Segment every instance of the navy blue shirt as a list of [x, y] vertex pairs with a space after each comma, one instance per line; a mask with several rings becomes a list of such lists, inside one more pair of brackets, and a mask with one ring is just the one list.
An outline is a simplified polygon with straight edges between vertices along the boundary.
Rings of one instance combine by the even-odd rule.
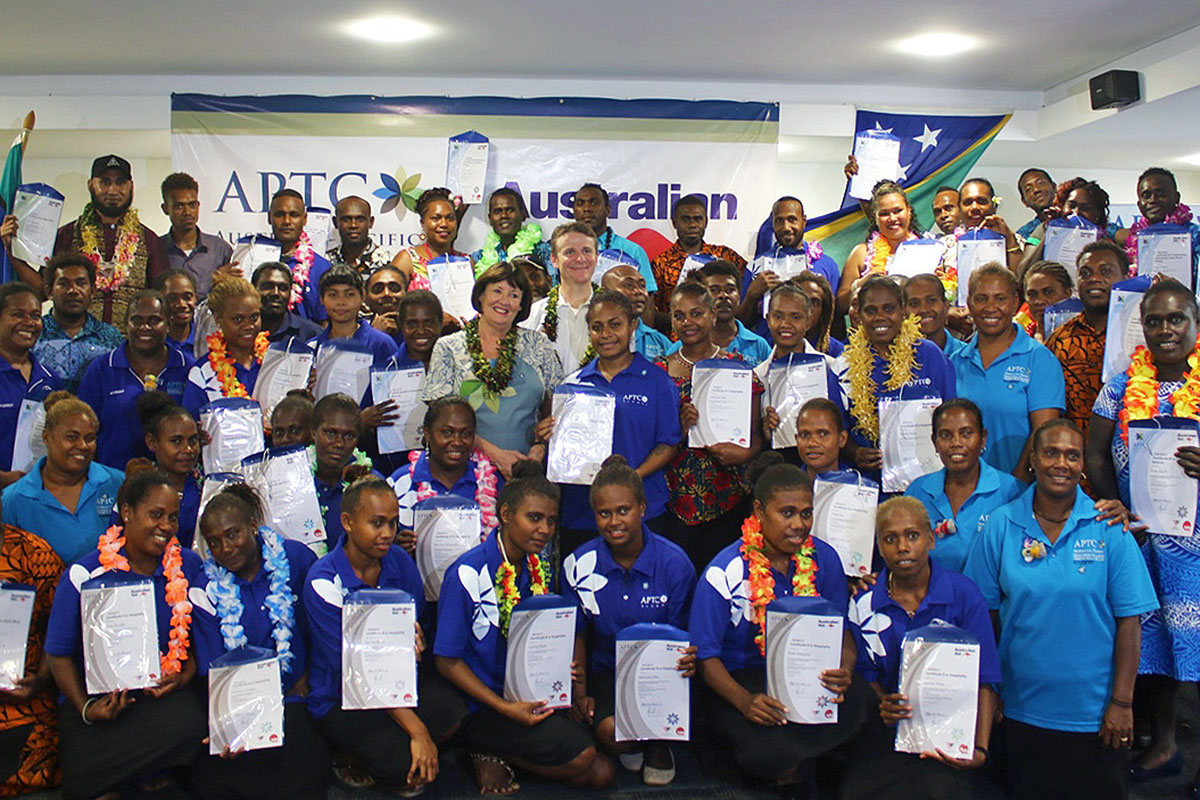
[[[346, 487], [343, 482], [339, 480], [333, 486], [326, 484], [314, 475], [314, 483], [319, 503], [325, 523], [326, 541], [330, 543], [339, 541], [345, 532], [340, 520], [341, 504], [343, 493]], [[379, 478], [385, 477], [372, 468], [370, 474]]]
[[320, 334], [323, 329], [319, 324], [290, 311], [285, 311], [279, 328], [269, 334], [269, 342], [274, 343], [293, 338], [306, 342]]
[[[329, 318], [320, 297], [319, 284], [321, 277], [331, 268], [331, 264], [324, 256], [314, 252], [314, 259], [307, 277], [307, 283], [303, 291], [301, 302], [295, 311], [308, 319], [323, 322]], [[290, 254], [280, 258], [283, 263], [293, 270], [298, 261], [294, 251]]]
[[[390, 336], [372, 327], [365, 321], [360, 321], [358, 329], [349, 339], [369, 348], [374, 360], [373, 367], [383, 367], [391, 358], [397, 354], [398, 348], [394, 339]], [[309, 343], [315, 350], [319, 350], [320, 346], [330, 340], [330, 329], [326, 328], [314, 337]]]
[[[453, 486], [447, 487], [434, 477], [430, 469], [428, 451], [421, 451], [416, 461], [398, 467], [387, 479], [397, 496], [399, 507], [399, 529], [413, 530], [419, 484], [427, 483], [436, 496], [453, 495], [478, 504], [478, 482], [476, 476], [478, 463], [474, 454], [469, 460], [466, 470]], [[495, 532], [494, 527], [490, 527], [481, 515], [481, 540]], [[505, 482], [499, 471], [494, 470], [497, 497]]]
[[11, 470], [14, 444], [18, 418], [23, 400], [27, 398], [40, 402], [53, 391], [65, 388], [62, 378], [52, 370], [42, 364], [31, 351], [29, 359], [31, 365], [30, 378], [27, 382], [20, 371], [12, 367], [4, 358], [0, 356], [0, 470]]

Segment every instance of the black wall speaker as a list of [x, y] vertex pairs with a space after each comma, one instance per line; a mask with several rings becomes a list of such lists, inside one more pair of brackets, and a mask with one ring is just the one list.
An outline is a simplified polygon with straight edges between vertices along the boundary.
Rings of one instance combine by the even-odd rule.
[[1119, 70], [1111, 70], [1089, 79], [1090, 98], [1092, 110], [1100, 110], [1128, 105], [1140, 99], [1139, 73], [1135, 71]]

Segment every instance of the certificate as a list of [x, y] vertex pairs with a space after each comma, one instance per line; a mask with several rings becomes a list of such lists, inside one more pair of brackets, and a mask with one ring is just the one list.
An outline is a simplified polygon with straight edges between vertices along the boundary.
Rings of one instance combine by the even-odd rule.
[[32, 183], [19, 186], [14, 197], [12, 214], [17, 217], [18, 229], [11, 243], [13, 257], [24, 261], [35, 269], [39, 269], [48, 262], [52, 254], [65, 199], [63, 195], [53, 188], [43, 183]]
[[1191, 234], [1185, 227], [1168, 224], [1151, 225], [1137, 234], [1137, 270], [1140, 275], [1162, 275], [1176, 279], [1185, 286], [1194, 287]]
[[291, 390], [306, 389], [314, 361], [314, 354], [311, 348], [293, 337], [288, 341], [271, 344], [264, 355], [255, 385], [254, 398], [259, 402], [265, 423], [269, 428], [269, 421], [276, 406]]
[[216, 320], [205, 299], [198, 304], [193, 315], [193, 333], [194, 337], [193, 350], [194, 357], [198, 361], [204, 358], [208, 352], [207, 337], [219, 330]]
[[42, 435], [45, 418], [45, 408], [42, 401], [27, 397], [22, 400], [17, 417], [17, 423], [12, 452], [11, 470], [29, 472], [41, 457], [47, 454]]
[[333, 227], [333, 213], [329, 208], [309, 207], [306, 211], [306, 220], [304, 231], [316, 253], [324, 255], [329, 248], [329, 242], [331, 231]]
[[706, 359], [695, 364], [692, 377], [692, 401], [699, 413], [698, 421], [688, 432], [688, 447], [699, 448], [720, 443], [731, 443], [748, 448], [751, 440], [752, 368], [747, 362], [731, 359]]
[[1111, 291], [1102, 372], [1102, 382], [1106, 382], [1114, 376], [1127, 370], [1136, 347], [1146, 344], [1140, 316], [1140, 302], [1143, 294], [1150, 284], [1150, 278], [1144, 276], [1116, 283]]
[[262, 648], [243, 646], [214, 660], [209, 664], [208, 694], [209, 754], [220, 755], [226, 747], [235, 752], [281, 747], [284, 743], [283, 715], [284, 711], [279, 662], [274, 652]]
[[682, 282], [690, 274], [702, 268], [710, 262], [716, 260], [715, 257], [705, 253], [695, 253], [687, 256], [681, 266], [677, 282]]
[[956, 758], [968, 759], [973, 757], [979, 686], [980, 644], [971, 634], [952, 625], [936, 623], [906, 632], [902, 647], [899, 692], [907, 696], [913, 708], [912, 718], [899, 721], [894, 745], [897, 752], [917, 753], [939, 749]]
[[240, 472], [242, 459], [251, 454], [261, 452], [265, 445], [261, 412], [257, 402], [244, 398], [221, 398], [201, 406], [200, 411], [201, 428], [210, 436], [210, 443], [203, 448], [203, 466], [206, 474], [217, 473]]
[[987, 229], [975, 229], [967, 232], [958, 237], [956, 245], [957, 293], [957, 305], [966, 307], [970, 275], [979, 267], [991, 262], [996, 262], [1002, 265], [1006, 264], [1006, 241], [1003, 235]]
[[413, 365], [395, 369], [370, 370], [370, 374], [373, 402], [378, 405], [388, 400], [393, 400], [398, 418], [388, 425], [383, 425], [376, 429], [379, 453], [386, 454], [413, 450], [421, 447], [422, 426], [427, 406], [421, 398], [425, 376], [424, 366], [419, 362], [407, 362]]
[[934, 446], [932, 438], [932, 413], [943, 401], [938, 396], [916, 399], [901, 399], [881, 398], [878, 405], [878, 412], [882, 458], [882, 488], [884, 492], [896, 493], [905, 491], [913, 480], [928, 473], [940, 470], [943, 466]]
[[481, 513], [477, 503], [452, 495], [442, 495], [420, 501], [414, 508], [414, 531], [416, 538], [416, 563], [423, 582], [426, 600], [437, 603], [445, 573], [458, 557], [480, 543], [481, 533]]
[[280, 261], [282, 253], [282, 247], [280, 242], [268, 236], [256, 234], [240, 237], [233, 249], [230, 262], [236, 264], [245, 278], [249, 280], [254, 270], [263, 263]]
[[775, 359], [770, 365], [767, 373], [766, 404], [774, 408], [779, 418], [779, 425], [772, 433], [771, 447], [777, 449], [795, 446], [798, 417], [801, 406], [810, 399], [816, 397], [828, 397], [828, 370], [823, 355], [807, 353], [799, 355], [789, 355]]
[[690, 737], [690, 682], [676, 667], [689, 644], [687, 633], [669, 625], [654, 623], [642, 623], [625, 628], [617, 635], [615, 680], [615, 737], [617, 741], [688, 741]]
[[1043, 311], [1043, 328], [1044, 340], [1048, 340], [1052, 333], [1084, 309], [1082, 303], [1077, 297], [1071, 297], [1049, 306]]
[[921, 274], [932, 274], [940, 265], [946, 248], [940, 239], [916, 239], [900, 243], [887, 267], [887, 275], [911, 277]]
[[247, 482], [258, 491], [266, 507], [269, 525], [285, 537], [305, 544], [319, 556], [324, 556], [328, 549], [324, 521], [316, 491], [306, 447], [302, 445], [290, 445], [265, 451], [243, 459], [241, 466]]
[[140, 689], [156, 685], [160, 678], [160, 659], [158, 644], [154, 583], [149, 577], [135, 576], [128, 572], [116, 571], [102, 574], [85, 582], [80, 593], [82, 644], [85, 669], [86, 692], [90, 695], [103, 694], [122, 689]]
[[523, 600], [511, 613], [505, 665], [504, 698], [512, 702], [545, 701], [547, 709], [564, 708], [571, 706], [571, 666], [575, 637], [576, 605], [567, 598], [556, 595], [540, 595]]
[[193, 534], [193, 549], [202, 559], [206, 559], [210, 556], [207, 543], [200, 530], [200, 520], [209, 501], [227, 486], [237, 483], [244, 483], [244, 477], [239, 473], [208, 473], [205, 477], [201, 489], [201, 494], [198, 507], [196, 524]]
[[851, 177], [848, 192], [851, 197], [862, 200], [870, 199], [873, 187], [879, 180], [896, 180], [900, 173], [899, 157], [901, 142], [900, 138], [881, 130], [866, 130], [856, 134], [853, 151], [858, 165], [858, 173]]
[[1044, 238], [1043, 256], [1045, 260], [1057, 262], [1064, 267], [1071, 276], [1073, 281], [1077, 281], [1077, 260], [1084, 247], [1098, 239], [1098, 229], [1088, 221], [1078, 217], [1052, 220], [1046, 226]]
[[487, 137], [476, 131], [468, 131], [449, 138], [447, 162], [446, 185], [451, 195], [460, 195], [464, 204], [477, 204], [483, 201], [490, 145]]
[[342, 710], [385, 708], [416, 708], [418, 700], [418, 689], [416, 667], [416, 610], [414, 598], [405, 591], [386, 589], [358, 589], [345, 600], [342, 610]]
[[361, 403], [369, 381], [369, 371], [373, 362], [373, 355], [367, 348], [348, 340], [333, 340], [324, 342], [319, 348], [316, 359], [316, 373], [315, 392], [318, 400], [330, 394], [341, 393], [348, 395], [357, 403]]
[[626, 263], [633, 260], [626, 256], [622, 251], [615, 249], [609, 249], [600, 252], [597, 257], [597, 265], [592, 278], [592, 282], [597, 285], [601, 285], [602, 276], [615, 267], [623, 265], [627, 265], [636, 267], [636, 264], [628, 264]]
[[475, 281], [474, 271], [470, 259], [462, 256], [447, 255], [431, 259], [426, 266], [431, 289], [441, 302], [445, 312], [458, 319], [469, 320], [478, 314], [471, 304], [471, 296]]
[[775, 600], [766, 608], [766, 648], [767, 694], [787, 706], [786, 720], [801, 724], [832, 724], [838, 722], [838, 705], [832, 701], [837, 697], [820, 683], [820, 675], [824, 670], [836, 669], [840, 666], [843, 640], [843, 617], [831, 603], [820, 598], [790, 596]]
[[1131, 511], [1148, 526], [1149, 532], [1169, 536], [1192, 537], [1196, 517], [1198, 480], [1187, 476], [1176, 460], [1175, 453], [1182, 446], [1200, 447], [1200, 435], [1195, 420], [1173, 417], [1160, 417], [1155, 419], [1131, 421], [1129, 425], [1129, 462]]
[[34, 587], [8, 582], [0, 582], [0, 689], [14, 689], [25, 674], [26, 662], [26, 651], [36, 593]]
[[612, 454], [616, 396], [606, 389], [584, 384], [563, 384], [554, 390], [551, 415], [555, 418], [555, 427], [548, 446], [547, 477], [552, 482], [590, 486], [603, 461]]
[[842, 562], [845, 574], [856, 577], [869, 573], [874, 549], [876, 508], [878, 504], [879, 490], [873, 481], [863, 478], [853, 471], [827, 473], [815, 479], [814, 486], [814, 516], [812, 534], [835, 548]]

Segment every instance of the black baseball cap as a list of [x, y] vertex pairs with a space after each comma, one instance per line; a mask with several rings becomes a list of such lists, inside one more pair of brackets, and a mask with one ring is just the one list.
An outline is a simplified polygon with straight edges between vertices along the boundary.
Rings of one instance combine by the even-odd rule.
[[94, 160], [91, 170], [91, 177], [96, 178], [104, 172], [108, 170], [118, 170], [128, 179], [132, 179], [131, 167], [128, 161], [116, 155], [105, 155]]

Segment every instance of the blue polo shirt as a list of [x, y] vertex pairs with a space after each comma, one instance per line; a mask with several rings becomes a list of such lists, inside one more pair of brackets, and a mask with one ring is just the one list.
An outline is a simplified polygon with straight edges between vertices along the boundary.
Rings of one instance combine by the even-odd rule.
[[[282, 693], [287, 694], [306, 671], [308, 658], [302, 599], [307, 574], [316, 560], [315, 554], [306, 546], [296, 541], [284, 539], [282, 543], [289, 567], [288, 585], [294, 598], [292, 632], [289, 649], [293, 655], [288, 668], [281, 667]], [[239, 622], [248, 644], [275, 652], [274, 626], [265, 601], [271, 593], [270, 576], [264, 565], [249, 583], [235, 574], [232, 579], [242, 601], [242, 612]], [[220, 611], [205, 572], [204, 584], [208, 603], [192, 601], [196, 649], [200, 674], [207, 674], [210, 662], [228, 652], [221, 630]], [[300, 695], [293, 695], [286, 700], [297, 702], [304, 700]], [[261, 552], [261, 537], [256, 537]]]
[[[678, 445], [682, 437], [679, 419], [680, 395], [675, 383], [665, 371], [638, 353], [634, 353], [632, 362], [609, 382], [599, 370], [598, 359], [594, 359], [575, 374], [572, 382], [585, 383], [612, 391], [616, 398], [613, 433], [613, 453], [624, 456], [629, 465], [635, 469], [642, 464], [653, 449], [660, 444]], [[589, 486], [563, 485], [562, 525], [567, 528], [582, 530], [597, 530], [589, 499]], [[665, 511], [668, 498], [668, 489], [662, 469], [643, 479], [647, 500], [645, 519], [653, 519]]]
[[[615, 233], [609, 226], [605, 233], [598, 237], [597, 252], [608, 250], [618, 250], [631, 259], [645, 280], [647, 292], [653, 293], [658, 290], [657, 284], [652, 271], [649, 260], [644, 249], [639, 245]], [[554, 269], [552, 265], [548, 265], [550, 269]]]
[[43, 330], [32, 351], [45, 364], [63, 377], [67, 389], [73, 392], [80, 386], [81, 376], [90, 362], [104, 353], [121, 345], [123, 341], [121, 333], [113, 325], [99, 321], [90, 314], [86, 314], [82, 329], [73, 338], [68, 335], [50, 313], [42, 316]]
[[[413, 529], [414, 508], [417, 502], [417, 486], [422, 483], [428, 483], [436, 496], [453, 495], [475, 503], [478, 486], [475, 473], [478, 465], [474, 457], [470, 458], [465, 472], [452, 486], [447, 487], [434, 477], [430, 469], [428, 451], [422, 451], [415, 462], [406, 464], [397, 468], [386, 480], [396, 493], [400, 506], [399, 528], [406, 530]], [[497, 469], [495, 473], [497, 497], [505, 482]], [[495, 531], [484, 527], [481, 533], [488, 536]], [[481, 520], [481, 526], [486, 524]]]
[[[223, 396], [220, 383], [206, 356], [193, 364], [187, 373], [188, 377], [184, 389], [182, 406], [188, 410], [195, 418], [199, 420], [200, 408], [204, 405]], [[244, 386], [248, 395], [253, 396], [257, 378], [262, 364], [256, 360], [252, 360], [249, 368], [235, 361], [233, 365], [236, 377]]]
[[[760, 627], [753, 621], [753, 613], [749, 599], [748, 570], [739, 550], [741, 543], [739, 538], [720, 551], [697, 581], [690, 611], [688, 630], [699, 659], [719, 657], [730, 672], [748, 668], [763, 669], [766, 663], [755, 642]], [[844, 614], [849, 604], [849, 592], [841, 561], [833, 547], [814, 537], [817, 571], [815, 581], [818, 595], [826, 599]], [[791, 596], [794, 564], [789, 558], [787, 575], [771, 568], [776, 597]]]
[[[1110, 696], [1113, 676], [1116, 618], [1140, 615], [1158, 608], [1154, 587], [1133, 535], [1099, 520], [1091, 499], [1078, 489], [1074, 507], [1056, 543], [1051, 544], [1033, 515], [1032, 506], [1036, 485], [992, 513], [967, 561], [965, 575], [977, 584], [989, 608], [999, 611], [1001, 627], [999, 649], [1004, 680], [1002, 695], [1006, 715], [1020, 722], [1048, 729], [1075, 732], [1098, 732]], [[1040, 542], [1046, 549], [1045, 556], [1027, 562], [1021, 552], [1027, 540]]]
[[[326, 543], [338, 542], [345, 532], [340, 520], [342, 498], [345, 486], [341, 480], [330, 486], [314, 476], [314, 482], [319, 504], [323, 512], [326, 534]], [[383, 479], [384, 475], [373, 469], [369, 472], [373, 476]]]
[[967, 342], [952, 335], [946, 331], [946, 343], [942, 350], [949, 360], [956, 354], [960, 353], [968, 347]]
[[955, 514], [945, 493], [945, 482], [948, 471], [944, 468], [920, 477], [911, 483], [905, 495], [919, 499], [927, 509], [932, 527], [938, 537], [936, 546], [931, 552], [931, 559], [941, 567], [957, 573], [962, 572], [969, 552], [992, 511], [1018, 496], [1027, 486], [1009, 473], [1002, 473], [981, 459], [979, 476], [975, 490]]
[[25, 476], [4, 489], [1, 498], [3, 524], [10, 524], [41, 536], [67, 564], [79, 559], [95, 547], [100, 536], [106, 531], [119, 489], [124, 480], [123, 472], [95, 462], [91, 463], [74, 512], [66, 509], [60, 501], [44, 488], [41, 472], [47, 460], [44, 455]]
[[[752, 366], [756, 366], [770, 356], [771, 346], [764, 338], [746, 328], [741, 321], [734, 319], [737, 331], [734, 337], [724, 349], [730, 352], [740, 354]], [[681, 349], [683, 343], [675, 341], [668, 352], [673, 353]]]
[[648, 360], [653, 361], [664, 357], [671, 351], [673, 344], [669, 338], [657, 330], [647, 325], [639, 318], [638, 325], [634, 332], [634, 349]]
[[977, 586], [961, 574], [945, 569], [932, 560], [927, 593], [913, 617], [892, 599], [888, 591], [888, 569], [882, 569], [873, 587], [852, 600], [848, 617], [858, 650], [856, 670], [867, 682], [880, 682], [886, 694], [898, 692], [903, 639], [908, 630], [920, 628], [939, 621], [956, 626], [974, 635], [980, 642], [979, 684], [1001, 684], [1002, 677], [995, 638], [988, 608]]
[[18, 417], [23, 401], [26, 397], [39, 402], [53, 391], [65, 388], [62, 379], [58, 374], [41, 363], [31, 351], [29, 358], [31, 366], [30, 378], [27, 382], [20, 371], [12, 367], [4, 358], [0, 356], [0, 470], [11, 470], [12, 458]]
[[[81, 678], [84, 674], [83, 664], [80, 595], [82, 584], [91, 578], [102, 574], [98, 550], [92, 549], [68, 568], [58, 581], [47, 629], [45, 650], [48, 655], [74, 658]], [[161, 655], [167, 652], [170, 639], [172, 607], [166, 602], [166, 580], [161, 562], [156, 567], [153, 577], [158, 646]], [[181, 549], [182, 571], [189, 587], [202, 587], [205, 582], [200, 557], [190, 549]], [[119, 552], [126, 556], [126, 551], [123, 546]]]
[[200, 507], [201, 488], [193, 476], [189, 476], [185, 483], [181, 498], [178, 519], [178, 528], [177, 537], [184, 548], [190, 549], [194, 542]]
[[293, 338], [307, 342], [322, 332], [322, 326], [291, 311], [285, 311], [279, 328], [269, 334], [269, 341], [273, 343]]
[[[341, 652], [342, 642], [341, 611], [344, 600], [350, 593], [367, 586], [356, 574], [345, 552], [345, 540], [340, 540], [326, 555], [315, 562], [309, 569], [303, 592], [303, 610], [310, 638], [308, 668], [310, 690], [307, 696], [308, 709], [316, 718], [341, 705]], [[424, 589], [416, 564], [404, 550], [393, 545], [382, 560], [376, 589], [402, 589], [415, 597], [418, 620], [425, 612]]]
[[196, 328], [194, 324], [189, 329], [188, 335], [184, 340], [180, 341], [174, 339], [168, 335], [165, 342], [168, 346], [181, 351], [187, 358], [192, 359], [194, 355], [194, 344]]
[[984, 425], [988, 433], [988, 444], [982, 458], [1000, 471], [1011, 473], [1018, 463], [1031, 431], [1029, 413], [1044, 409], [1065, 410], [1065, 380], [1060, 362], [1048, 349], [1028, 335], [1021, 327], [1013, 324], [1017, 335], [1008, 348], [985, 370], [978, 352], [978, 332], [967, 341], [967, 347], [951, 356], [960, 395], [973, 400], [982, 410]]
[[[373, 366], [382, 368], [398, 351], [397, 344], [392, 337], [372, 327], [365, 321], [360, 321], [358, 329], [349, 339], [367, 347], [372, 354], [374, 361]], [[330, 341], [331, 330], [327, 327], [308, 343], [318, 351], [323, 344]]]
[[[137, 400], [145, 390], [142, 382], [131, 368], [125, 346], [121, 346], [94, 360], [85, 369], [78, 396], [94, 410], [101, 422], [97, 440], [96, 461], [118, 469], [123, 469], [130, 458], [150, 456], [136, 410]], [[182, 351], [167, 347], [167, 365], [158, 375], [158, 389], [166, 393], [178, 404], [182, 404], [191, 361]]]
[[[320, 297], [319, 288], [320, 277], [331, 268], [330, 262], [323, 256], [318, 253], [314, 253], [314, 259], [307, 278], [307, 284], [304, 289], [301, 302], [295, 310], [299, 314], [308, 319], [323, 323], [329, 318]], [[290, 269], [294, 269], [297, 259], [294, 252], [279, 259]]]
[[642, 526], [644, 547], [628, 571], [615, 561], [610, 547], [600, 535], [582, 545], [563, 561], [561, 584], [566, 595], [574, 599], [578, 606], [580, 627], [585, 625], [588, 638], [589, 670], [615, 671], [615, 643], [617, 634], [628, 626], [645, 622], [665, 623], [686, 630], [688, 605], [696, 580], [695, 570], [686, 554], [675, 544]]

